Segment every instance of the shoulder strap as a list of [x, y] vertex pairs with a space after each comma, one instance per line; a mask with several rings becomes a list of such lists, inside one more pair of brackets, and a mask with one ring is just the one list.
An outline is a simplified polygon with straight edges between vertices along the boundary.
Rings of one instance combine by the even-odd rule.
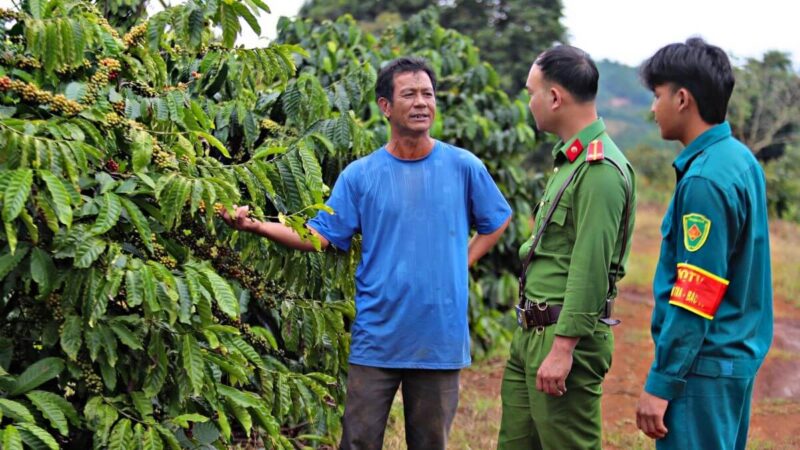
[[628, 237], [630, 232], [629, 227], [630, 211], [631, 205], [632, 189], [630, 180], [626, 171], [616, 162], [608, 158], [604, 160], [613, 165], [620, 173], [625, 183], [625, 192], [626, 196], [621, 225], [622, 229], [622, 240], [618, 263], [615, 268], [612, 275], [609, 267], [609, 284], [607, 298], [614, 296], [616, 291], [616, 282], [618, 281], [621, 267], [624, 256], [627, 249]]
[[563, 194], [578, 172], [585, 162], [583, 162], [576, 168], [575, 168], [559, 189], [556, 195], [552, 201], [541, 226], [534, 236], [528, 255], [522, 265], [522, 270], [519, 279], [519, 294], [520, 306], [524, 305], [525, 299], [525, 290], [527, 275], [527, 270], [529, 265], [533, 258], [535, 250], [545, 231], [551, 220], [555, 210]]
[[[527, 270], [533, 258], [536, 248], [552, 218], [555, 210], [566, 189], [573, 180], [580, 169], [586, 162], [582, 162], [570, 175], [562, 185], [551, 203], [546, 215], [541, 226], [534, 236], [528, 255], [522, 265], [522, 269], [519, 279], [519, 305], [524, 305], [525, 299], [525, 290], [527, 275]], [[623, 240], [619, 260], [621, 262], [627, 247], [627, 238], [629, 233], [629, 229], [628, 225], [630, 213], [631, 191], [630, 181], [624, 170], [615, 162], [610, 157], [603, 160], [608, 161], [619, 171], [625, 182], [626, 198], [621, 226], [623, 230]], [[611, 268], [609, 268], [609, 288], [607, 296], [613, 295], [619, 275], [620, 270], [619, 265], [615, 268], [613, 276], [611, 274]]]

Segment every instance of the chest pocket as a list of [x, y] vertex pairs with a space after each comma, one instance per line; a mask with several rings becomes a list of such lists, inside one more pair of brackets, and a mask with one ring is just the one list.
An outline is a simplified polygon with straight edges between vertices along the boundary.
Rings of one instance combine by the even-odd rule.
[[[571, 209], [565, 205], [565, 198], [557, 206], [553, 214], [552, 219], [546, 230], [541, 243], [541, 249], [548, 252], [565, 253], [569, 253], [574, 243], [574, 235], [572, 213]], [[549, 209], [549, 204], [544, 206]]]

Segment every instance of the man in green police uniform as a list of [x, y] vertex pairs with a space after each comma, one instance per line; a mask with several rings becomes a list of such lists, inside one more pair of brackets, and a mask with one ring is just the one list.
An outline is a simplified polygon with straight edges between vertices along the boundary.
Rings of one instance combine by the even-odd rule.
[[591, 57], [582, 50], [562, 44], [545, 51], [533, 63], [526, 86], [530, 96], [530, 108], [539, 129], [556, 134], [561, 140], [553, 150], [555, 167], [535, 216], [535, 236], [519, 250], [524, 262], [518, 315], [521, 327], [515, 331], [502, 384], [503, 413], [498, 444], [498, 449], [584, 449], [601, 448], [602, 437], [600, 404], [603, 379], [610, 366], [613, 347], [610, 312], [616, 280], [623, 275], [634, 220], [635, 194], [635, 175], [628, 161], [606, 132], [604, 122], [598, 118], [595, 103], [599, 74]]

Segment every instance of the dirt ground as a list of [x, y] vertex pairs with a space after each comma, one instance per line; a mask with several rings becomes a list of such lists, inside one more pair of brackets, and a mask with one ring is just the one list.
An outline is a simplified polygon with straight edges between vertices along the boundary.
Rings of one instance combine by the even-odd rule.
[[[654, 449], [653, 441], [637, 430], [635, 423], [635, 407], [653, 358], [653, 346], [649, 331], [652, 306], [652, 294], [649, 288], [657, 260], [661, 239], [659, 227], [666, 205], [643, 204], [638, 207], [628, 274], [620, 285], [620, 296], [614, 313], [623, 323], [615, 329], [615, 351], [612, 367], [604, 384], [603, 410], [604, 424], [604, 447], [610, 449]], [[759, 372], [755, 388], [748, 449], [800, 449], [800, 301], [800, 228], [793, 224], [773, 220], [770, 225], [775, 317], [773, 343], [764, 365]], [[463, 372], [461, 402], [451, 434], [450, 448], [459, 450], [494, 449], [501, 416], [500, 387], [505, 359], [498, 358], [476, 364]]]
[[[638, 208], [628, 273], [620, 285], [620, 292], [615, 311], [622, 324], [614, 329], [616, 343], [612, 366], [604, 384], [603, 410], [604, 432], [604, 449], [654, 449], [654, 442], [637, 430], [635, 423], [635, 408], [653, 357], [653, 346], [649, 331], [652, 306], [651, 282], [658, 256], [661, 239], [659, 227], [666, 205], [641, 204]], [[763, 450], [779, 450], [800, 449], [800, 300], [800, 226], [774, 220], [770, 225], [775, 317], [773, 344], [758, 375], [755, 388], [748, 449]], [[505, 360], [503, 356], [476, 363], [462, 372], [461, 392], [458, 412], [450, 434], [449, 450], [490, 450], [495, 448], [501, 416], [500, 387]], [[401, 403], [395, 401], [383, 447], [388, 450], [404, 449]]]
[[[637, 430], [635, 423], [635, 406], [653, 357], [653, 346], [649, 335], [650, 313], [652, 309], [651, 293], [629, 289], [621, 292], [617, 305], [617, 315], [623, 323], [614, 329], [616, 346], [612, 367], [604, 384], [603, 408], [605, 449], [653, 448], [652, 442]], [[758, 376], [754, 394], [754, 402], [748, 448], [767, 449], [800, 449], [800, 310], [778, 299], [775, 304], [776, 313], [774, 342], [766, 361]], [[474, 428], [476, 419], [481, 416], [478, 423], [499, 423], [501, 414], [499, 402], [489, 402], [491, 398], [499, 399], [504, 359], [497, 359], [464, 371], [462, 381], [462, 402], [453, 428], [454, 448], [493, 449], [496, 438], [496, 426], [489, 427], [488, 434], [495, 433], [477, 442], [474, 436], [466, 441], [459, 433], [466, 433], [462, 427], [470, 423]], [[476, 409], [476, 400], [482, 398], [488, 406]]]

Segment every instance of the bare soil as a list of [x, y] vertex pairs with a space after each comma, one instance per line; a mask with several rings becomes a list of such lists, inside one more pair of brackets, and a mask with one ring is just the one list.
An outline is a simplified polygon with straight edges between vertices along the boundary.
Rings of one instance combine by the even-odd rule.
[[[622, 321], [621, 325], [614, 328], [616, 346], [612, 366], [604, 384], [603, 409], [605, 449], [653, 448], [652, 442], [637, 430], [635, 423], [635, 407], [653, 357], [653, 346], [649, 332], [652, 296], [648, 291], [628, 288], [623, 290], [617, 303], [616, 314]], [[748, 448], [779, 449], [800, 449], [800, 310], [784, 301], [775, 300], [776, 314], [773, 345], [763, 367], [758, 374], [755, 391]], [[501, 415], [499, 398], [504, 360], [496, 359], [464, 371], [462, 378], [462, 401], [453, 431], [475, 426], [476, 415], [475, 398], [499, 399], [483, 411], [478, 422], [499, 424]], [[487, 431], [496, 433], [479, 442], [475, 442], [475, 437], [467, 441], [469, 445], [460, 440], [458, 448], [489, 449], [495, 446], [497, 426], [490, 426]]]

